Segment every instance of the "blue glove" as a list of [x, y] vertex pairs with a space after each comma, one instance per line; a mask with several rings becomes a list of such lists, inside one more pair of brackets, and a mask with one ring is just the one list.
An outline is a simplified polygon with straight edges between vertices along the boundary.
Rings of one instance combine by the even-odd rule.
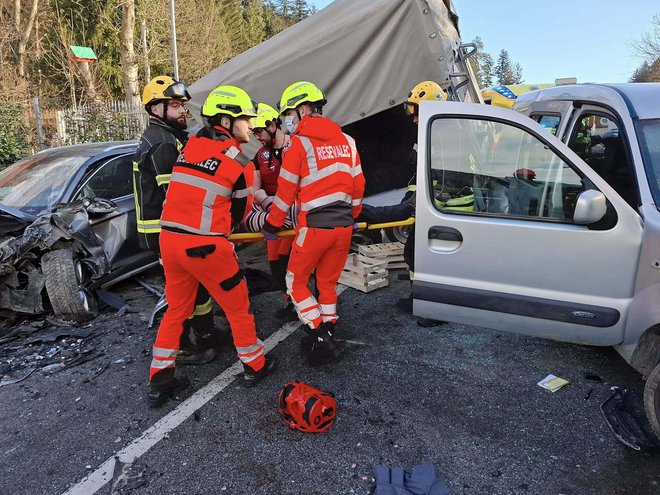
[[278, 238], [277, 233], [278, 229], [266, 221], [261, 231], [264, 237], [267, 241], [277, 240]]
[[279, 238], [277, 235], [277, 234], [264, 230], [261, 231], [261, 232], [266, 240], [269, 241], [278, 240]]
[[359, 227], [359, 226], [358, 222], [354, 222], [353, 226], [353, 230], [354, 232], [358, 231]]

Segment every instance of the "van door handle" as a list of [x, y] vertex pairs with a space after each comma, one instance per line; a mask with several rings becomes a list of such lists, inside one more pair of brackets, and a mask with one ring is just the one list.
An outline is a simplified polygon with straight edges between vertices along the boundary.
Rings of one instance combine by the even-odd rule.
[[434, 240], [448, 241], [457, 242], [462, 242], [463, 240], [462, 234], [457, 230], [453, 228], [448, 227], [444, 227], [434, 226], [429, 229], [428, 234], [428, 238]]

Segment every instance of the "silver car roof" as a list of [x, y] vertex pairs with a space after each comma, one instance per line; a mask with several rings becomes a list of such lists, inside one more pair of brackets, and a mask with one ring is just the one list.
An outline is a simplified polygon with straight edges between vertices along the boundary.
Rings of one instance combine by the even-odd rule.
[[591, 102], [604, 104], [620, 111], [624, 104], [633, 119], [655, 119], [660, 118], [660, 83], [632, 83], [610, 84], [589, 84], [583, 84], [559, 86], [531, 92], [518, 97], [514, 108], [526, 105], [534, 101], [561, 100]]

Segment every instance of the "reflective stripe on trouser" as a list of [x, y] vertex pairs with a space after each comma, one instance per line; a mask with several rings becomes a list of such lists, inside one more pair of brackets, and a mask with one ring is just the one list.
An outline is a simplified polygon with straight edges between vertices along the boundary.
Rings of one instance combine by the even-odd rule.
[[[194, 310], [198, 283], [203, 284], [225, 313], [231, 328], [234, 343], [241, 361], [255, 370], [259, 370], [265, 365], [264, 346], [257, 338], [254, 320], [250, 310], [246, 280], [237, 276], [239, 268], [232, 244], [223, 237], [179, 234], [164, 230], [160, 236], [161, 251], [166, 283], [165, 289], [168, 306], [159, 328], [154, 347], [163, 351], [174, 352], [178, 350], [184, 322]], [[185, 250], [210, 245], [216, 246], [214, 252], [201, 257], [189, 257]], [[163, 367], [152, 366], [150, 373], [151, 381]], [[173, 368], [174, 362], [169, 358], [168, 367]], [[152, 364], [161, 365], [156, 359], [155, 355]]]
[[[333, 321], [337, 320], [336, 309], [337, 297], [336, 290], [337, 282], [343, 270], [350, 247], [353, 228], [351, 226], [328, 229], [305, 227], [299, 228], [293, 246], [288, 266], [286, 281], [287, 285], [287, 292], [290, 296], [301, 320], [314, 330], [325, 321]], [[308, 286], [310, 275], [315, 269], [316, 284], [319, 294], [318, 302], [314, 297]], [[323, 308], [328, 310], [327, 319], [323, 318]]]
[[290, 252], [293, 239], [289, 238], [290, 239], [284, 239], [270, 240], [266, 242], [267, 248], [267, 257], [268, 261], [278, 261], [280, 256], [287, 256]]

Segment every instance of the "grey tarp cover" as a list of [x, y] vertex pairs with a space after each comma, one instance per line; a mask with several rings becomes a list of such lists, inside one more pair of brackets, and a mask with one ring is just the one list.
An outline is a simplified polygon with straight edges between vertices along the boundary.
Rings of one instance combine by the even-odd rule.
[[444, 86], [448, 83], [448, 74], [459, 70], [454, 64], [460, 41], [458, 32], [446, 4], [451, 5], [450, 0], [335, 0], [329, 6], [277, 35], [228, 61], [190, 86], [191, 105], [197, 116], [202, 103], [213, 88], [222, 84], [237, 85], [246, 90], [254, 100], [276, 105], [283, 90], [290, 84], [299, 80], [310, 80], [327, 93], [328, 103], [324, 113], [343, 126], [370, 116], [402, 103], [413, 86], [422, 80], [434, 80]]

